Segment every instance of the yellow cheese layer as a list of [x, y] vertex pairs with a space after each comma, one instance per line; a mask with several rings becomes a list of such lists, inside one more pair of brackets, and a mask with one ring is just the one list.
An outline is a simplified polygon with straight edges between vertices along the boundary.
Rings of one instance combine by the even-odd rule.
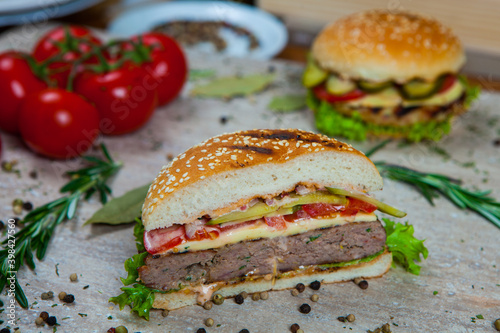
[[369, 94], [362, 98], [351, 101], [343, 102], [347, 105], [353, 107], [395, 107], [399, 105], [408, 106], [426, 106], [445, 105], [454, 101], [460, 97], [464, 91], [464, 88], [459, 79], [457, 79], [452, 87], [451, 87], [442, 93], [435, 94], [426, 99], [414, 100], [405, 100], [395, 88], [391, 87], [377, 93]]
[[373, 213], [367, 213], [359, 212], [355, 217], [347, 220], [345, 216], [340, 216], [333, 218], [325, 218], [305, 219], [295, 222], [287, 223], [287, 228], [283, 230], [279, 230], [269, 227], [263, 219], [259, 219], [255, 224], [230, 230], [226, 232], [221, 233], [217, 239], [206, 239], [199, 241], [189, 241], [179, 245], [165, 253], [174, 252], [197, 251], [221, 247], [227, 244], [237, 243], [241, 241], [263, 238], [272, 238], [280, 236], [288, 236], [306, 232], [312, 230], [334, 226], [352, 222], [365, 222], [376, 221], [378, 217]]

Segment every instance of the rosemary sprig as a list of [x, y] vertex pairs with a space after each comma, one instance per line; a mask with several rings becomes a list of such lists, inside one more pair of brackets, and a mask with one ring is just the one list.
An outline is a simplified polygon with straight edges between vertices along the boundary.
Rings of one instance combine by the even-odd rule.
[[432, 173], [425, 173], [401, 166], [391, 164], [381, 161], [374, 163], [383, 177], [406, 183], [416, 188], [426, 199], [433, 206], [433, 199], [439, 197], [439, 193], [452, 202], [453, 204], [462, 209], [468, 209], [479, 214], [491, 222], [500, 229], [500, 202], [495, 201], [495, 199], [489, 196], [492, 191], [471, 191], [466, 189], [461, 186], [461, 181], [444, 175]]
[[2, 243], [2, 248], [0, 252], [0, 293], [4, 288], [8, 280], [10, 284], [15, 279], [15, 297], [21, 307], [27, 308], [29, 303], [20, 285], [16, 273], [25, 262], [31, 269], [35, 269], [34, 254], [38, 260], [43, 260], [52, 235], [57, 225], [74, 217], [78, 205], [83, 195], [86, 200], [97, 192], [102, 203], [106, 203], [107, 197], [112, 191], [105, 183], [121, 168], [121, 163], [114, 162], [104, 145], [100, 145], [105, 158], [102, 159], [90, 156], [81, 157], [92, 164], [88, 167], [67, 173], [72, 179], [59, 190], [66, 195], [35, 209], [26, 215], [22, 222], [26, 225], [15, 233], [8, 233], [6, 238]]

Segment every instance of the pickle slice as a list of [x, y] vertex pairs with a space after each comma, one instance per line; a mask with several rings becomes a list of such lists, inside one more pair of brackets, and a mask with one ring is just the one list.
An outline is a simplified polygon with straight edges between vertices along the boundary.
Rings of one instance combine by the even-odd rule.
[[357, 82], [357, 83], [360, 89], [364, 90], [364, 91], [372, 93], [381, 91], [391, 86], [392, 85], [391, 81], [379, 82], [374, 82], [362, 80], [361, 80]]
[[328, 75], [327, 71], [324, 70], [319, 67], [312, 58], [310, 55], [308, 59], [307, 65], [303, 74], [302, 81], [303, 85], [307, 88], [314, 87], [322, 82], [326, 79]]
[[336, 95], [343, 95], [355, 89], [356, 89], [356, 85], [352, 80], [340, 78], [339, 76], [335, 75], [330, 75], [326, 83], [326, 90], [330, 93]]
[[263, 202], [258, 203], [244, 211], [234, 211], [210, 220], [206, 225], [214, 225], [229, 222], [242, 222], [268, 216], [285, 215], [293, 213], [293, 207], [300, 205], [316, 203], [327, 203], [341, 205], [347, 204], [347, 201], [345, 197], [323, 192], [315, 192], [305, 195], [299, 195], [293, 194], [288, 198], [286, 203], [281, 206], [279, 200], [277, 200], [275, 205], [270, 206]]
[[346, 190], [334, 188], [326, 187], [329, 192], [333, 194], [346, 196], [351, 197], [367, 202], [376, 206], [378, 210], [382, 212], [396, 217], [401, 218], [407, 215], [405, 212], [401, 211], [396, 208], [381, 202], [375, 199], [364, 194], [353, 192]]
[[436, 93], [440, 85], [438, 80], [434, 82], [426, 82], [419, 80], [412, 80], [402, 86], [401, 89], [402, 94], [405, 99], [423, 99], [427, 98]]

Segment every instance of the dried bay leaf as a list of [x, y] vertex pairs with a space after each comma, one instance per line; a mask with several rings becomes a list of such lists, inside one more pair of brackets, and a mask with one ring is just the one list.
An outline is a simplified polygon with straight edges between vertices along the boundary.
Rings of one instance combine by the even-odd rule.
[[123, 195], [107, 202], [102, 208], [95, 212], [91, 218], [86, 221], [84, 225], [96, 223], [100, 223], [116, 225], [134, 222], [135, 218], [140, 217], [143, 203], [146, 197], [150, 184], [148, 184], [129, 191]]
[[306, 96], [303, 94], [285, 94], [287, 95], [276, 96], [272, 99], [268, 105], [269, 109], [276, 112], [287, 112], [296, 111], [302, 109], [306, 106]]
[[247, 96], [261, 91], [274, 81], [276, 75], [272, 74], [254, 74], [256, 75], [251, 75], [239, 77], [223, 77], [215, 79], [208, 83], [203, 85], [196, 85], [191, 91], [191, 96], [202, 97], [229, 98], [237, 96]]

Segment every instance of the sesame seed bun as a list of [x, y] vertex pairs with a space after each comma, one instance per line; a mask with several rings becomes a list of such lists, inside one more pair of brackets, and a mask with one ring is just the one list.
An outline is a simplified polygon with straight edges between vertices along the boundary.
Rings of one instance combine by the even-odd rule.
[[366, 156], [349, 145], [326, 136], [295, 129], [281, 129], [279, 130], [251, 130], [219, 135], [189, 149], [163, 168], [151, 185], [143, 207], [142, 220], [146, 231], [181, 224], [193, 223], [198, 218], [205, 215], [216, 216], [229, 212], [257, 197], [272, 198], [284, 192], [293, 191], [297, 185], [313, 186], [320, 188], [327, 186], [365, 192], [382, 189], [383, 182], [375, 166]]
[[401, 83], [417, 78], [429, 81], [433, 81], [444, 73], [456, 73], [465, 64], [465, 55], [460, 41], [450, 28], [444, 26], [434, 19], [409, 12], [392, 12], [380, 10], [374, 10], [353, 14], [343, 18], [329, 25], [318, 35], [313, 44], [312, 55], [321, 67], [345, 77], [353, 79], [363, 79], [378, 82], [388, 81], [392, 80]]

